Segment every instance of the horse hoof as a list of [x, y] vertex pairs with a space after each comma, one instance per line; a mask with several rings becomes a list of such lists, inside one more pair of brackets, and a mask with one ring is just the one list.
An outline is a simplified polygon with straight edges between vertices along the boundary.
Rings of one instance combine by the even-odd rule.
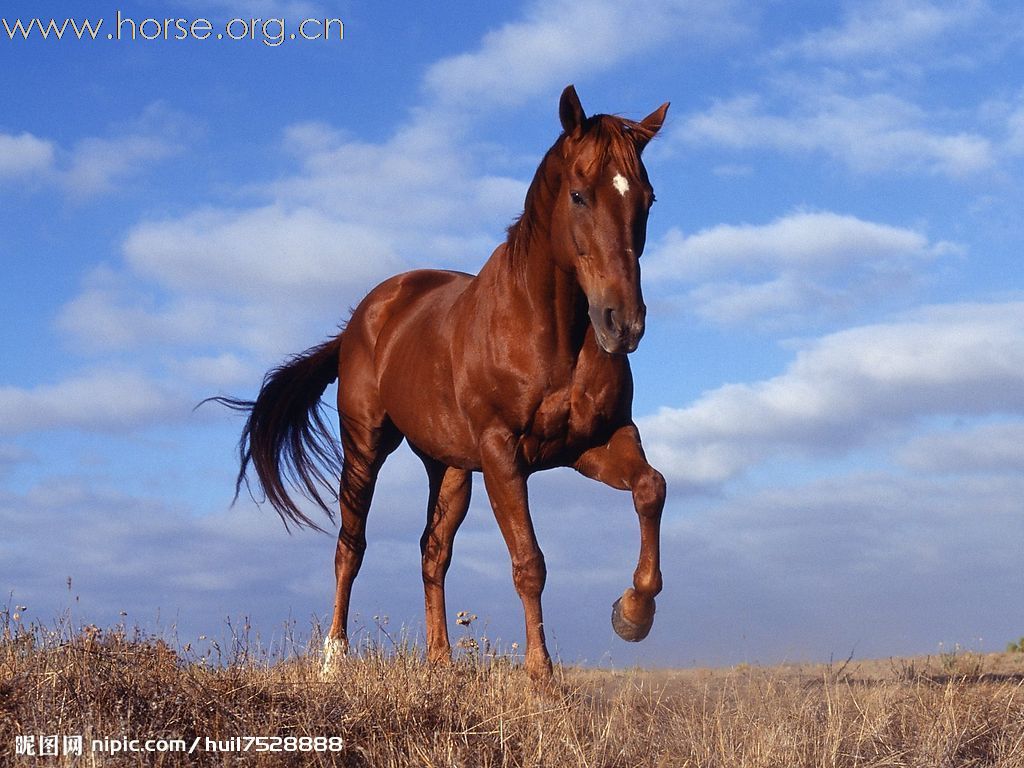
[[653, 625], [654, 612], [653, 607], [653, 600], [650, 616], [643, 624], [637, 624], [625, 618], [622, 612], [621, 597], [613, 603], [611, 619], [612, 626], [619, 637], [628, 642], [638, 642], [647, 637]]
[[532, 661], [527, 659], [525, 666], [528, 676], [534, 684], [541, 685], [545, 685], [550, 684], [553, 680], [553, 665], [550, 658], [545, 657], [540, 659]]

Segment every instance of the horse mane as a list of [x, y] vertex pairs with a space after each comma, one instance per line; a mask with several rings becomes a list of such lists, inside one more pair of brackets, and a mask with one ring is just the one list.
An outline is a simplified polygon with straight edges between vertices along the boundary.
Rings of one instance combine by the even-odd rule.
[[[593, 143], [598, 146], [597, 163], [603, 166], [611, 162], [622, 168], [634, 168], [640, 161], [640, 149], [653, 138], [656, 132], [639, 122], [613, 115], [597, 114], [586, 119], [582, 126], [582, 135], [577, 141]], [[513, 266], [518, 269], [525, 260], [525, 253], [535, 232], [546, 224], [542, 216], [549, 208], [550, 204], [545, 205], [546, 199], [552, 192], [549, 181], [552, 162], [564, 163], [563, 148], [568, 136], [563, 132], [544, 156], [527, 191], [523, 211], [507, 229], [506, 244]]]

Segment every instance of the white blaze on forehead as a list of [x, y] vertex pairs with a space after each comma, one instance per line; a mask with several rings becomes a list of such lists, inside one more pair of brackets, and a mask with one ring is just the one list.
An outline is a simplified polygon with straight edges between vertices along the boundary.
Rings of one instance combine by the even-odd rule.
[[623, 197], [629, 189], [629, 181], [620, 173], [616, 173], [612, 181], [614, 186]]

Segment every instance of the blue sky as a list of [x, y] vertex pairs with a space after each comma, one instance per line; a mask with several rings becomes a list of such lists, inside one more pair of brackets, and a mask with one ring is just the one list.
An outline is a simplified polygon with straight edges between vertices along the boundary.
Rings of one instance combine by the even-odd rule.
[[[116, 40], [0, 39], [0, 227], [4, 312], [0, 335], [0, 590], [41, 621], [72, 605], [77, 620], [175, 628], [182, 641], [222, 631], [224, 617], [249, 616], [264, 638], [326, 616], [333, 591], [331, 536], [285, 533], [275, 514], [244, 499], [230, 508], [238, 419], [194, 402], [216, 392], [252, 396], [266, 368], [328, 336], [372, 285], [394, 272], [427, 265], [476, 271], [517, 213], [533, 170], [558, 133], [557, 96], [572, 81], [587, 110], [639, 117], [670, 100], [669, 122], [644, 157], [658, 196], [643, 262], [649, 331], [634, 356], [635, 409], [650, 458], [670, 482], [664, 529], [665, 590], [651, 637], [635, 647], [617, 640], [608, 623], [610, 604], [629, 582], [639, 544], [629, 498], [561, 470], [531, 480], [533, 514], [550, 571], [545, 599], [547, 634], [563, 661], [647, 665], [712, 664], [935, 652], [940, 646], [997, 649], [1020, 635], [1024, 525], [1024, 228], [1021, 217], [1024, 146], [1024, 12], [1010, 2], [648, 2], [637, 12], [609, 0], [504, 5], [170, 0], [164, 3], [75, 4], [72, 13], [94, 19], [207, 18], [217, 30], [233, 18], [342, 18], [342, 41]], [[418, 545], [427, 493], [422, 468], [403, 448], [384, 469], [369, 525], [369, 550], [352, 602], [364, 629], [380, 614], [416, 633], [422, 625]], [[472, 512], [458, 539], [449, 584], [449, 609], [477, 613], [489, 636], [522, 642], [522, 620], [505, 551], [478, 480]], [[55, 4], [5, 3], [7, 21], [69, 13]]]

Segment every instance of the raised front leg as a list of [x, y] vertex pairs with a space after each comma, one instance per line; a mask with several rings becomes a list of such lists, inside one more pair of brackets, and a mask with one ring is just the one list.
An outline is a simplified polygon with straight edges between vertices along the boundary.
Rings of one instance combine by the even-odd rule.
[[663, 475], [649, 465], [643, 451], [638, 430], [631, 424], [616, 431], [608, 443], [585, 452], [576, 463], [575, 468], [584, 475], [621, 490], [631, 490], [640, 526], [640, 553], [632, 584], [613, 605], [612, 623], [617, 635], [628, 641], [635, 642], [646, 638], [653, 624], [655, 609], [655, 596], [662, 590], [662, 577], [660, 567], [660, 525], [666, 490]]
[[427, 523], [420, 541], [425, 604], [428, 660], [435, 662], [450, 662], [451, 651], [447, 625], [445, 597], [445, 578], [451, 561], [454, 538], [467, 513], [471, 495], [471, 473], [424, 458], [430, 485]]
[[486, 434], [481, 441], [481, 457], [485, 485], [495, 516], [511, 557], [513, 582], [524, 606], [526, 638], [525, 664], [528, 675], [534, 679], [549, 679], [552, 674], [552, 664], [545, 642], [541, 602], [541, 596], [546, 580], [545, 562], [537, 541], [528, 506], [526, 475], [515, 456], [515, 441], [506, 433], [495, 430]]

